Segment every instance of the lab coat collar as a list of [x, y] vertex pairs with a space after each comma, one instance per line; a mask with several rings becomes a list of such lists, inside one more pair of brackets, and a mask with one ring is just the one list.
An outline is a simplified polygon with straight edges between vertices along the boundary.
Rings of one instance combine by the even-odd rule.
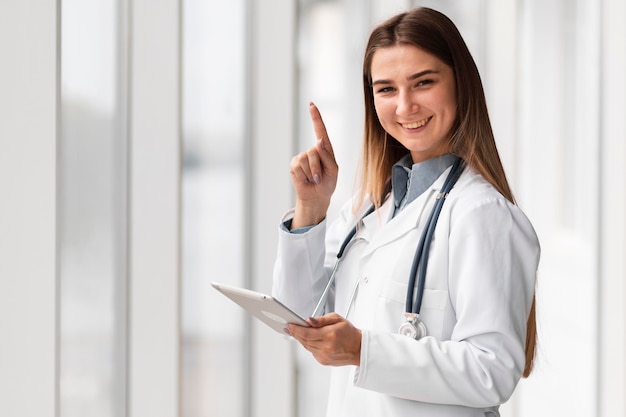
[[388, 197], [379, 210], [371, 214], [362, 220], [362, 226], [359, 231], [358, 238], [363, 239], [369, 243], [361, 255], [366, 256], [382, 246], [398, 239], [417, 228], [421, 228], [435, 201], [435, 196], [442, 187], [451, 168], [449, 167], [437, 178], [430, 188], [419, 196], [402, 211], [393, 218], [391, 216], [394, 206], [392, 197]]

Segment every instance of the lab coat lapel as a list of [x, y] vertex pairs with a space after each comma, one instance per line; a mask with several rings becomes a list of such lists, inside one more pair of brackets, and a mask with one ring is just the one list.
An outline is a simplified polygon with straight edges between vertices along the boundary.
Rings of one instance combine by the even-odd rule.
[[363, 257], [368, 255], [382, 246], [398, 239], [418, 227], [425, 221], [421, 219], [423, 215], [425, 206], [433, 193], [432, 190], [428, 190], [415, 200], [393, 219], [388, 220], [392, 212], [387, 211], [388, 215], [383, 218], [374, 213], [363, 220], [363, 228], [362, 235], [369, 243], [362, 253]]
[[382, 246], [401, 238], [411, 231], [417, 228], [422, 228], [433, 206], [436, 194], [441, 188], [449, 170], [448, 169], [434, 182], [432, 186], [417, 198], [402, 211], [392, 219], [389, 220], [393, 207], [392, 198], [388, 198], [381, 208], [378, 213], [375, 212], [363, 219], [362, 229], [358, 235], [369, 243], [362, 253], [363, 257], [367, 256]]

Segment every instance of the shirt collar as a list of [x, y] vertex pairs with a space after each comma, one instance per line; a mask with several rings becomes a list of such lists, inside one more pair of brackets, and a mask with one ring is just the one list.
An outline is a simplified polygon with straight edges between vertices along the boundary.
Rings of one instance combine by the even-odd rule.
[[392, 168], [392, 187], [394, 202], [396, 209], [396, 213], [398, 212], [429, 188], [440, 175], [449, 167], [453, 164], [458, 157], [453, 154], [447, 154], [413, 164], [410, 153], [398, 161]]

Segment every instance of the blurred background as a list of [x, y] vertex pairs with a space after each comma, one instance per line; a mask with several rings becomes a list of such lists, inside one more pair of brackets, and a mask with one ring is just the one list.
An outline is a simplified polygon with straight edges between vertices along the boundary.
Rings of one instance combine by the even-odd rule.
[[536, 369], [502, 408], [502, 416], [626, 416], [626, 28], [626, 6], [622, 0], [263, 0], [64, 0], [51, 3], [23, 0], [0, 3], [0, 196], [0, 415], [31, 417], [167, 417], [324, 416], [328, 373], [299, 346], [254, 321], [209, 285], [215, 280], [269, 293], [279, 219], [294, 201], [287, 167], [292, 156], [315, 143], [307, 109], [311, 100], [321, 109], [341, 170], [329, 217], [353, 193], [362, 137], [361, 57], [370, 30], [389, 16], [416, 6], [430, 6], [448, 15], [460, 28], [481, 72], [499, 151], [519, 204], [534, 224], [543, 247], [537, 290], [539, 346]]

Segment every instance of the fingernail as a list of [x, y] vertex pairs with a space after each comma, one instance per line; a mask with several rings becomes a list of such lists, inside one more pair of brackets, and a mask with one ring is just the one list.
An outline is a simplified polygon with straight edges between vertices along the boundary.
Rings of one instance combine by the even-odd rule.
[[286, 326], [283, 330], [287, 335], [290, 335], [290, 331], [289, 330]]
[[318, 324], [318, 321], [313, 317], [308, 318], [311, 319], [309, 320], [315, 324]]
[[315, 174], [313, 178], [314, 182], [317, 184], [321, 183], [320, 182], [320, 176], [319, 174]]

